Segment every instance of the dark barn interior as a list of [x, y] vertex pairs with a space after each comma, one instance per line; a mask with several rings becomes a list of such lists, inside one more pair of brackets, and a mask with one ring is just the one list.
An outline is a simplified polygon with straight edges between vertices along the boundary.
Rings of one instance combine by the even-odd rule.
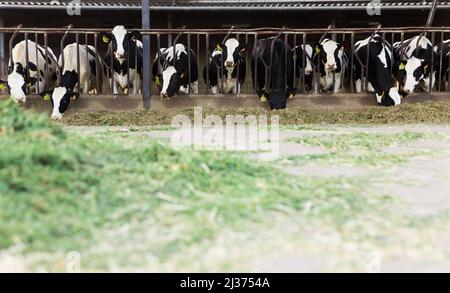
[[[381, 6], [369, 6], [377, 10], [368, 9], [370, 1], [336, 0], [297, 1], [287, 0], [281, 1], [249, 0], [245, 1], [227, 0], [222, 1], [196, 0], [156, 0], [150, 2], [151, 28], [179, 28], [183, 26], [187, 28], [228, 28], [232, 26], [242, 28], [275, 27], [304, 28], [325, 28], [329, 25], [338, 28], [356, 28], [373, 27], [380, 24], [384, 27], [424, 26], [432, 1], [413, 0], [403, 1], [373, 0]], [[27, 1], [0, 1], [0, 27], [14, 27], [21, 23], [23, 27], [54, 28], [61, 28], [70, 24], [77, 28], [111, 28], [121, 23], [129, 28], [141, 28], [141, 0], [105, 0], [97, 1], [79, 0], [81, 15], [68, 15], [66, 8], [70, 1], [37, 0], [31, 3]], [[449, 26], [449, 21], [450, 2], [440, 1], [432, 26]], [[194, 35], [191, 40], [193, 49], [199, 56], [200, 71], [206, 62], [205, 39], [202, 35], [199, 40], [200, 44], [199, 49]], [[11, 34], [0, 34], [0, 56], [4, 60], [8, 59], [8, 42]], [[59, 55], [61, 34], [51, 34], [48, 45]], [[152, 38], [150, 55], [154, 56], [156, 49], [156, 42]], [[167, 37], [161, 36], [161, 46], [165, 47], [169, 41]], [[220, 42], [224, 36], [211, 37], [211, 42]], [[251, 37], [247, 41], [250, 49], [254, 44]], [[73, 35], [67, 39], [66, 44], [74, 41]], [[100, 43], [101, 52], [107, 47]], [[184, 35], [179, 42], [186, 43]], [[84, 35], [79, 40], [84, 43]], [[320, 34], [311, 38], [320, 38]], [[19, 36], [16, 41], [24, 38]], [[93, 43], [92, 37], [88, 42]], [[366, 37], [361, 35], [356, 38]]]

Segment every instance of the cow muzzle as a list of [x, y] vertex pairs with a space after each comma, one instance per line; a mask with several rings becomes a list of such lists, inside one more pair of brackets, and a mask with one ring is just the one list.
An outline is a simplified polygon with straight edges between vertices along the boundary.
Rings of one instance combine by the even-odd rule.
[[57, 114], [53, 113], [51, 116], [51, 118], [53, 121], [57, 121], [62, 119], [62, 114], [56, 113]]
[[328, 70], [334, 71], [336, 68], [336, 64], [327, 64], [326, 67]]
[[225, 67], [228, 68], [233, 68], [234, 66], [234, 62], [232, 61], [226, 61], [225, 63]]

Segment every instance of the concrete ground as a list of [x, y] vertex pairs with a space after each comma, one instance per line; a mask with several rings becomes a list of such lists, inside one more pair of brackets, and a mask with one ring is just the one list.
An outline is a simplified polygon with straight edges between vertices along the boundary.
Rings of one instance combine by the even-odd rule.
[[[295, 176], [315, 176], [321, 178], [347, 178], [351, 180], [361, 178], [361, 196], [375, 196], [385, 195], [392, 198], [392, 205], [380, 214], [370, 215], [362, 222], [354, 223], [363, 227], [361, 235], [345, 235], [346, 227], [333, 231], [314, 229], [310, 231], [298, 231], [290, 219], [274, 219], [280, 226], [280, 230], [295, 235], [303, 235], [301, 248], [294, 245], [285, 245], [281, 248], [254, 261], [251, 267], [258, 271], [283, 272], [336, 272], [345, 271], [368, 272], [450, 272], [450, 157], [450, 126], [424, 125], [384, 126], [371, 127], [357, 126], [319, 126], [283, 127], [279, 136], [279, 156], [269, 159], [271, 164], [282, 172], [290, 173]], [[128, 127], [66, 127], [70, 131], [87, 134], [104, 131], [131, 132]], [[147, 132], [150, 138], [168, 142], [176, 130], [162, 129], [140, 129]], [[254, 160], [262, 160], [258, 152], [244, 152], [245, 155]], [[331, 140], [340, 142], [336, 145], [326, 145]]]

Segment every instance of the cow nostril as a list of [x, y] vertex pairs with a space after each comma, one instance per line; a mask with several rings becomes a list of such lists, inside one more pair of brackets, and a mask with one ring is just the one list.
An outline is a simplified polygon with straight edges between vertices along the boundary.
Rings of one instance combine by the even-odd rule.
[[225, 63], [227, 67], [231, 67], [235, 64], [233, 62], [229, 62], [229, 61]]

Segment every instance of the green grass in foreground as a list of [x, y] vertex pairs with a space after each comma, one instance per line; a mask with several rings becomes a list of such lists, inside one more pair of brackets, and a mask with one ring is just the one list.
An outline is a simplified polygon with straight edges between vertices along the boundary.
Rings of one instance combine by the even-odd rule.
[[[203, 109], [203, 115], [218, 115], [223, 118], [227, 115], [233, 114], [238, 115], [255, 115], [264, 114], [269, 116], [275, 114], [280, 116], [280, 123], [284, 125], [323, 124], [400, 124], [423, 123], [431, 123], [446, 124], [450, 123], [450, 103], [442, 102], [426, 102], [415, 104], [405, 104], [395, 107], [368, 107], [367, 110], [354, 112], [346, 111], [317, 111], [307, 110], [300, 108], [290, 108], [278, 111], [270, 111], [260, 108], [240, 108], [218, 109]], [[190, 108], [165, 111], [159, 111], [155, 110], [115, 113], [102, 112], [90, 113], [76, 113], [65, 118], [63, 122], [68, 125], [115, 125], [119, 126], [126, 125], [146, 126], [151, 125], [170, 125], [173, 117], [179, 114], [185, 114], [193, 121], [194, 110]]]
[[[51, 124], [45, 115], [24, 112], [10, 102], [0, 104], [0, 249], [5, 249], [19, 242], [24, 244], [24, 253], [45, 252], [92, 251], [99, 241], [98, 237], [109, 231], [119, 230], [125, 226], [140, 227], [139, 233], [155, 233], [150, 237], [153, 242], [146, 249], [162, 262], [186, 248], [216, 237], [224, 230], [229, 229], [236, 231], [245, 230], [249, 225], [258, 224], [268, 227], [274, 214], [303, 216], [304, 220], [317, 219], [332, 226], [338, 226], [366, 212], [373, 213], [386, 201], [387, 197], [369, 198], [360, 195], [367, 180], [359, 178], [326, 178], [291, 176], [283, 173], [265, 164], [253, 162], [240, 155], [221, 152], [211, 152], [175, 151], [168, 146], [151, 140], [140, 139], [127, 144], [120, 140], [109, 139], [106, 135], [81, 137], [75, 134], [67, 135], [59, 126]], [[108, 267], [108, 260], [98, 252], [85, 259], [84, 264], [91, 268]], [[115, 261], [120, 258], [121, 249], [112, 257]], [[128, 255], [121, 255], [125, 262]]]

